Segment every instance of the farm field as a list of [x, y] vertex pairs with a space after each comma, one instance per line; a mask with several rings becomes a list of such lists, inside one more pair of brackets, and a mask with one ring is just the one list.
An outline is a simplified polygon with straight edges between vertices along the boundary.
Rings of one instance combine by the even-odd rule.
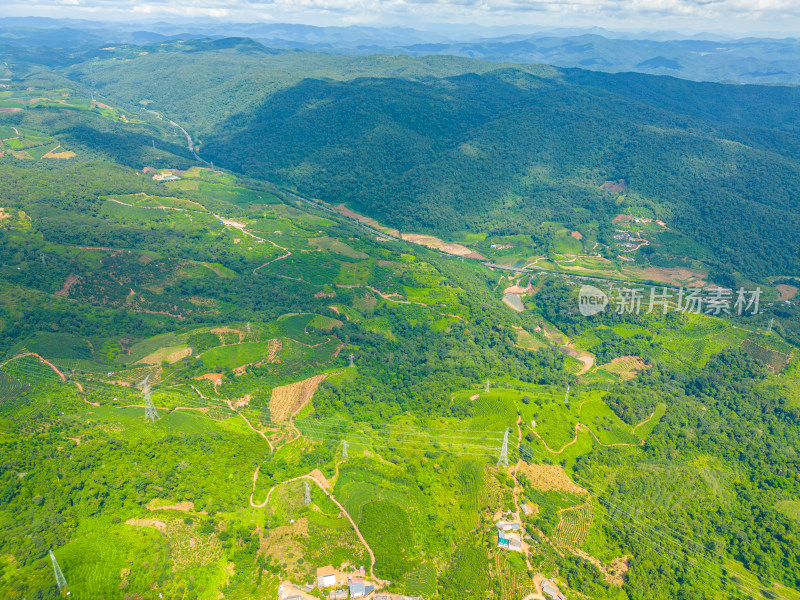
[[[42, 70], [21, 89], [0, 90], [0, 105], [27, 108], [0, 114], [2, 198], [0, 220], [0, 596], [14, 600], [72, 598], [201, 600], [275, 598], [281, 585], [305, 588], [320, 567], [333, 566], [340, 578], [363, 577], [380, 592], [436, 600], [523, 599], [551, 578], [568, 598], [627, 600], [797, 598], [800, 526], [796, 477], [800, 396], [796, 303], [778, 302], [765, 282], [764, 311], [754, 315], [606, 312], [585, 318], [578, 309], [579, 289], [588, 281], [601, 287], [669, 278], [687, 285], [709, 275], [698, 258], [682, 262], [665, 255], [689, 244], [648, 221], [658, 213], [637, 197], [620, 206], [615, 228], [652, 238], [653, 254], [626, 262], [604, 245], [601, 224], [588, 218], [571, 225], [548, 219], [522, 232], [453, 231], [451, 237], [413, 234], [393, 240], [370, 229], [381, 224], [331, 203], [302, 198], [300, 190], [196, 160], [164, 106], [93, 100], [67, 77]], [[138, 61], [133, 43], [93, 62], [98, 73]], [[499, 545], [500, 520], [519, 533], [519, 552]], [[522, 310], [512, 310], [501, 301], [508, 287], [523, 298]], [[49, 553], [51, 548], [68, 585], [59, 591]], [[530, 267], [530, 274], [488, 267], [477, 255], [499, 265]], [[205, 158], [207, 138], [194, 145]], [[275, 61], [300, 60], [280, 51]], [[172, 52], [166, 41], [151, 54]], [[177, 181], [152, 179], [170, 172]]]

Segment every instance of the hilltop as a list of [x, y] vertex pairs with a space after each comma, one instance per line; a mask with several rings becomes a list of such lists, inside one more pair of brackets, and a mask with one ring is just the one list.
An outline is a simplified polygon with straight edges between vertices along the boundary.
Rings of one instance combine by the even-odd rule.
[[[528, 245], [545, 254], [555, 239], [548, 222], [580, 233], [584, 239], [610, 244], [614, 234], [613, 219], [620, 213], [666, 222], [670, 230], [637, 259], [646, 267], [691, 267], [683, 258], [700, 261], [718, 283], [731, 286], [797, 273], [800, 247], [797, 209], [793, 200], [800, 186], [800, 168], [797, 163], [798, 93], [797, 88], [713, 84], [634, 74], [609, 74], [536, 65], [505, 65], [456, 57], [348, 56], [286, 51], [269, 52], [251, 41], [233, 39], [211, 41], [193, 40], [114, 48], [105, 59], [77, 63], [61, 73], [133, 110], [156, 109], [184, 126], [195, 136], [204, 159], [254, 178], [265, 179], [334, 204], [342, 203], [395, 229], [443, 236], [463, 244], [473, 235], [524, 236]], [[612, 192], [605, 183], [621, 180], [625, 186]], [[150, 85], [153, 73], [159, 73], [159, 86]]]
[[[0, 97], [0, 318], [0, 595], [13, 598], [58, 598], [48, 551], [52, 549], [74, 598], [249, 599], [302, 589], [330, 564], [339, 583], [358, 577], [387, 594], [442, 599], [519, 599], [553, 585], [570, 598], [664, 600], [675, 598], [800, 598], [798, 430], [800, 391], [797, 285], [790, 275], [764, 282], [761, 311], [676, 310], [679, 287], [702, 286], [713, 295], [708, 266], [725, 253], [696, 246], [679, 203], [652, 204], [630, 172], [597, 172], [597, 181], [554, 179], [573, 163], [554, 160], [551, 191], [507, 207], [509, 231], [534, 218], [534, 230], [501, 236], [491, 194], [451, 215], [482, 230], [468, 235], [436, 221], [451, 192], [478, 180], [473, 170], [459, 168], [460, 186], [444, 177], [452, 131], [475, 138], [460, 155], [478, 161], [491, 140], [543, 130], [521, 119], [534, 104], [566, 116], [595, 105], [599, 132], [637, 117], [640, 133], [669, 119], [635, 100], [658, 88], [653, 82], [544, 69], [537, 74], [510, 69], [453, 73], [477, 62], [375, 58], [362, 69], [414, 67], [414, 76], [303, 78], [226, 97], [229, 83], [245, 81], [267, 61], [305, 61], [306, 55], [240, 53], [240, 40], [195, 53], [170, 45], [139, 58], [138, 47], [73, 70], [21, 70], [13, 63]], [[378, 189], [365, 175], [404, 171], [427, 146], [444, 204], [387, 195], [348, 196], [355, 189]], [[789, 147], [792, 120], [763, 109], [757, 118], [743, 114], [725, 131], [744, 140], [760, 127], [764, 156], [793, 169], [776, 132], [785, 129]], [[132, 87], [146, 68], [183, 57], [172, 87]], [[612, 300], [607, 310], [588, 318], [579, 313], [579, 288], [588, 282]], [[659, 91], [675, 125], [698, 123], [701, 99], [682, 109], [664, 86]], [[178, 116], [179, 84], [196, 68], [197, 94]], [[740, 148], [742, 169], [754, 168], [755, 146], [719, 138], [713, 148]], [[641, 288], [642, 310], [614, 310], [627, 286]], [[408, 140], [405, 154], [374, 156], [386, 139]], [[787, 228], [793, 208], [778, 197], [761, 214], [779, 214]], [[760, 231], [770, 244], [794, 244], [788, 228]], [[772, 273], [779, 263], [767, 252], [753, 276]], [[648, 247], [683, 266], [653, 267]], [[212, 70], [231, 64], [231, 79], [214, 83]], [[202, 160], [189, 151], [186, 135], [170, 119], [189, 130]], [[746, 91], [725, 87], [729, 102], [746, 100]], [[651, 292], [673, 296], [648, 312]], [[687, 126], [679, 139], [709, 140]], [[271, 163], [293, 165], [291, 174], [268, 170]], [[546, 201], [572, 188], [571, 202]], [[302, 171], [313, 157], [328, 169]], [[553, 134], [551, 152], [569, 149]], [[400, 206], [420, 208], [410, 221]], [[293, 140], [266, 130], [268, 122]], [[214, 112], [228, 98], [227, 114]]]

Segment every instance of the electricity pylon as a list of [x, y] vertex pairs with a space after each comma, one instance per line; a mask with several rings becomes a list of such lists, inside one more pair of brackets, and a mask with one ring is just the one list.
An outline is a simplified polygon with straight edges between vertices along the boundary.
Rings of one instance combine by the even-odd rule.
[[349, 367], [354, 367], [354, 354], [350, 353], [348, 357], [349, 361]]
[[508, 467], [508, 449], [509, 429], [507, 428], [505, 432], [499, 458], [497, 463], [497, 467], [501, 465]]
[[49, 554], [53, 565], [56, 582], [60, 592], [63, 593], [67, 586], [66, 580], [52, 551], [50, 549]]
[[140, 384], [142, 387], [142, 394], [145, 404], [145, 420], [149, 422], [155, 422], [159, 417], [151, 398], [151, 391], [149, 381], [149, 374]]
[[490, 389], [490, 381], [488, 378], [485, 383], [485, 393], [488, 393]]
[[348, 441], [345, 440], [343, 443], [343, 459], [347, 459], [348, 457]]
[[774, 324], [775, 320], [774, 318], [771, 318], [768, 325], [767, 330], [767, 332], [771, 332]]
[[568, 384], [564, 400], [565, 404], [568, 404], [569, 398], [570, 388], [570, 384]]
[[308, 482], [304, 482], [304, 501], [305, 505], [310, 505], [311, 503], [311, 494]]

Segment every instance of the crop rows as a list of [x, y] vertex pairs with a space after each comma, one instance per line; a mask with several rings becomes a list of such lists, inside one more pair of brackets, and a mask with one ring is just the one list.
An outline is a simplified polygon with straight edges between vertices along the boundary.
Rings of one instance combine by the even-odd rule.
[[406, 594], [414, 596], [427, 598], [432, 596], [436, 593], [437, 583], [437, 577], [435, 567], [428, 563], [426, 563], [409, 572], [406, 581]]
[[553, 533], [552, 539], [557, 545], [575, 548], [580, 548], [587, 539], [593, 518], [593, 513], [592, 506], [588, 501], [580, 506], [563, 509], [559, 512], [559, 521]]

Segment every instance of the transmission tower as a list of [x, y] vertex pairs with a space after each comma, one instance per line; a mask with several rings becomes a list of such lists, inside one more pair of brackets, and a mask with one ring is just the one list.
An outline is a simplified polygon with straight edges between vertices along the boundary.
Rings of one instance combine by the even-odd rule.
[[568, 404], [569, 398], [570, 388], [570, 384], [568, 384], [564, 400], [565, 404]]
[[66, 580], [52, 551], [50, 549], [49, 554], [53, 565], [56, 582], [60, 592], [63, 593], [67, 586]]
[[345, 440], [343, 443], [343, 459], [347, 459], [348, 457], [348, 441]]
[[151, 390], [149, 382], [149, 374], [140, 384], [142, 387], [142, 394], [145, 404], [145, 420], [149, 422], [155, 422], [158, 418], [158, 414], [151, 398]]
[[248, 335], [251, 333], [251, 323], [249, 322], [247, 322], [246, 327], [246, 331]]
[[311, 494], [308, 482], [304, 482], [304, 501], [305, 505], [310, 505], [311, 503]]
[[46, 268], [47, 264], [46, 261], [46, 257], [44, 253], [40, 253], [40, 259], [44, 267], [45, 266]]
[[507, 428], [505, 432], [501, 450], [497, 465], [498, 466], [502, 465], [508, 467], [508, 447], [509, 429]]
[[774, 324], [775, 320], [774, 318], [771, 318], [768, 325], [767, 330], [767, 332], [771, 332]]
[[485, 393], [488, 393], [490, 389], [490, 381], [488, 378], [485, 383]]
[[355, 358], [354, 354], [350, 353], [348, 357], [349, 361], [349, 365], [350, 367], [354, 367], [354, 358]]

